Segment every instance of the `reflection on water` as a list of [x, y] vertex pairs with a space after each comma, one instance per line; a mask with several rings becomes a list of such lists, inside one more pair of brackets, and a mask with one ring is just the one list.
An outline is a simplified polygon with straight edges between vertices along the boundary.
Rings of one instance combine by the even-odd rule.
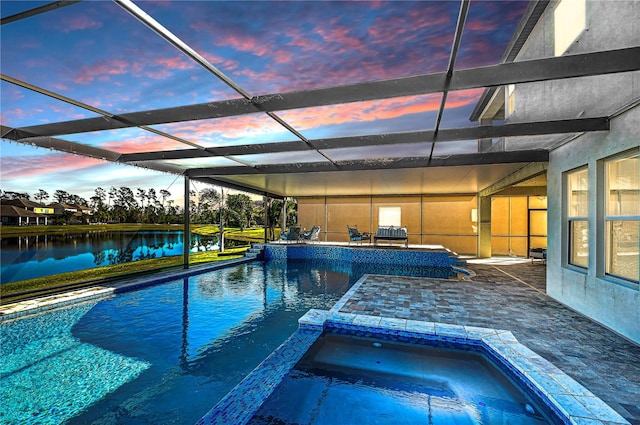
[[[58, 235], [46, 235], [11, 237], [0, 238], [1, 249], [0, 253], [1, 273], [0, 283], [4, 283], [96, 267], [183, 254], [183, 232], [172, 231], [168, 232], [148, 231], [144, 232], [93, 232]], [[191, 253], [218, 250], [218, 236], [204, 236], [192, 234], [190, 248]], [[227, 241], [225, 245], [229, 246], [231, 241]]]
[[325, 269], [309, 264], [266, 263], [253, 262], [185, 278], [118, 295], [101, 301], [51, 311], [28, 318], [0, 324], [3, 342], [0, 346], [0, 419], [0, 423], [33, 424], [96, 424], [109, 425], [132, 424], [193, 424], [296, 329], [298, 318], [311, 308], [329, 309], [359, 277], [342, 272], [347, 268]]

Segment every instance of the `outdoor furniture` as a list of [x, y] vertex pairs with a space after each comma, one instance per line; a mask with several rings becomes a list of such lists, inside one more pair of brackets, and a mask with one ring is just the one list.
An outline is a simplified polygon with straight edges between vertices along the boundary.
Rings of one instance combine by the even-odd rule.
[[370, 242], [371, 240], [371, 234], [367, 232], [361, 233], [357, 228], [357, 226], [351, 227], [348, 224], [347, 227], [349, 234], [349, 245], [353, 242], [359, 242], [361, 245], [363, 241], [367, 241]]
[[304, 233], [300, 235], [300, 239], [304, 241], [309, 241], [309, 242], [318, 240], [320, 229], [321, 231], [321, 226], [315, 225], [317, 226], [313, 226], [309, 232]]
[[289, 242], [290, 241], [297, 242], [300, 238], [300, 234], [301, 230], [300, 226], [291, 226], [287, 231], [280, 234], [279, 239], [282, 240]]
[[406, 247], [408, 247], [408, 240], [407, 231], [406, 227], [401, 227], [390, 226], [386, 227], [379, 227], [374, 237], [374, 246], [377, 246], [378, 240], [391, 241], [404, 241]]
[[536, 258], [537, 259], [541, 260], [543, 264], [546, 264], [547, 254], [547, 248], [530, 248], [529, 251], [529, 258], [531, 258], [532, 264]]

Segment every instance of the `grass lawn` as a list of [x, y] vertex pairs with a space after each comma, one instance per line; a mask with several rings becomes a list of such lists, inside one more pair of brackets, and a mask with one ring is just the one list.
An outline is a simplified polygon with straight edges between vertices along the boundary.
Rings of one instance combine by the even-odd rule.
[[[114, 280], [120, 278], [126, 278], [135, 275], [150, 273], [169, 268], [179, 268], [183, 266], [183, 256], [173, 256], [138, 261], [70, 272], [57, 274], [44, 277], [24, 280], [4, 284], [0, 286], [2, 303], [12, 302], [24, 297], [17, 294], [24, 292], [52, 288], [67, 285], [96, 283], [104, 279]], [[182, 225], [156, 225], [117, 224], [113, 225], [35, 226], [7, 226], [1, 228], [2, 236], [13, 236], [46, 234], [81, 233], [91, 231], [130, 231], [153, 230], [183, 230]], [[189, 265], [195, 265], [210, 262], [243, 257], [250, 244], [264, 242], [264, 228], [252, 228], [241, 230], [237, 228], [225, 228], [225, 239], [247, 244], [233, 248], [227, 248], [221, 256], [218, 251], [191, 253], [189, 257]], [[191, 225], [191, 232], [204, 235], [215, 235], [219, 233], [219, 226], [209, 225]]]

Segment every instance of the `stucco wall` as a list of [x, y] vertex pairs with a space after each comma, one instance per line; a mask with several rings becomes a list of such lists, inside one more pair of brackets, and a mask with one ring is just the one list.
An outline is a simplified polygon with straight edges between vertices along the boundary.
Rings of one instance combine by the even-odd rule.
[[[636, 342], [640, 343], [640, 292], [637, 287], [604, 276], [604, 252], [602, 208], [603, 200], [602, 190], [595, 189], [602, 186], [602, 159], [640, 146], [640, 105], [635, 108], [611, 120], [611, 131], [585, 134], [574, 141], [551, 152], [548, 171], [548, 245], [549, 253], [547, 267], [547, 291], [549, 295], [570, 307], [588, 316]], [[563, 203], [566, 199], [563, 192], [563, 173], [584, 165], [588, 165], [589, 195], [589, 268], [585, 271], [567, 265], [566, 243], [567, 227], [563, 213]]]
[[[567, 136], [539, 137], [540, 147], [551, 147], [547, 179], [548, 211], [548, 245], [547, 292], [552, 297], [635, 341], [640, 343], [640, 294], [637, 287], [604, 276], [604, 234], [602, 214], [602, 173], [598, 178], [597, 172], [603, 159], [638, 146], [640, 142], [640, 105], [612, 119], [610, 131], [585, 134], [568, 143], [556, 148]], [[515, 85], [515, 109], [506, 122], [568, 119], [585, 117], [610, 116], [640, 99], [640, 71]], [[567, 50], [566, 55], [617, 49], [640, 45], [640, 2], [632, 0], [609, 2], [588, 0], [586, 6], [586, 28]], [[589, 268], [584, 270], [567, 266], [567, 228], [563, 213], [563, 173], [586, 164], [589, 170]], [[554, 56], [554, 11], [558, 2], [553, 1], [549, 5], [519, 54], [516, 61], [529, 60]], [[506, 149], [517, 149], [520, 142], [516, 137], [505, 142]]]

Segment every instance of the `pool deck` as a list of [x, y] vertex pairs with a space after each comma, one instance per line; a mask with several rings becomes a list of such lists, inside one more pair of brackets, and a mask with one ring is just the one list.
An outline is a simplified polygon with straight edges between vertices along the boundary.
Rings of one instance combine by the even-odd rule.
[[460, 281], [410, 277], [368, 276], [361, 286], [339, 308], [339, 312], [483, 327], [510, 330], [519, 341], [561, 369], [604, 401], [633, 425], [640, 425], [640, 347], [603, 326], [570, 309], [546, 295], [546, 267], [540, 262], [533, 263], [529, 260], [494, 259], [485, 261], [470, 261], [466, 267], [473, 275]]

